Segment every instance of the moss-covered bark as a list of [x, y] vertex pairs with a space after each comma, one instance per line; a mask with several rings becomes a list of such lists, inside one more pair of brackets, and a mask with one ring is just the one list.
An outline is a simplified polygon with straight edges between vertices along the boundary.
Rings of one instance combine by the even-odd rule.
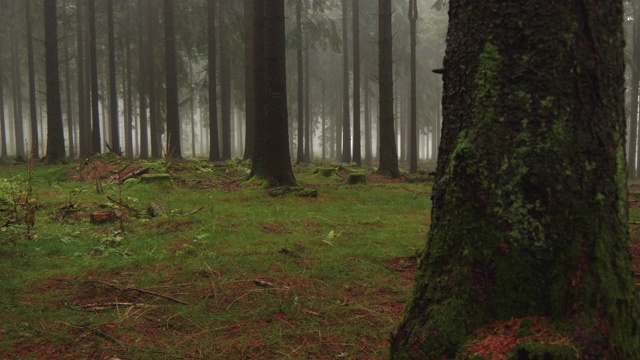
[[392, 340], [392, 359], [453, 357], [470, 335], [481, 326], [504, 320], [535, 315], [551, 316], [578, 348], [582, 358], [640, 359], [639, 298], [631, 268], [627, 222], [626, 166], [624, 152], [623, 39], [621, 2], [543, 1], [512, 2], [459, 0], [450, 2], [450, 21], [445, 65], [443, 103], [444, 126], [433, 200], [432, 224], [428, 244], [415, 281], [414, 291], [402, 322]]

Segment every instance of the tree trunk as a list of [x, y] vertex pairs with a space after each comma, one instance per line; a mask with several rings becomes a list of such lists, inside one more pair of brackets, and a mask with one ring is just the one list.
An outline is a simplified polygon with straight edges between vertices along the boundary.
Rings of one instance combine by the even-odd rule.
[[418, 165], [418, 145], [417, 118], [416, 69], [416, 27], [418, 16], [417, 0], [409, 0], [409, 14], [408, 16], [410, 24], [410, 86], [410, 125], [409, 134], [410, 138], [409, 142], [409, 162], [410, 167], [409, 172], [413, 174], [417, 173]]
[[146, 66], [148, 63], [145, 49], [143, 25], [145, 20], [150, 22], [149, 18], [144, 16], [145, 11], [143, 5], [144, 0], [138, 0], [138, 14], [140, 21], [138, 28], [138, 73], [139, 105], [139, 155], [141, 159], [149, 159], [149, 139], [147, 109], [147, 95], [149, 87], [149, 82], [146, 78], [147, 71]]
[[121, 152], [120, 143], [118, 115], [118, 105], [116, 77], [115, 54], [114, 20], [113, 17], [113, 4], [114, 0], [107, 0], [107, 19], [108, 41], [108, 73], [109, 81], [110, 131], [110, 146], [113, 152], [117, 154]]
[[123, 71], [123, 89], [124, 111], [124, 133], [125, 147], [124, 154], [127, 159], [133, 159], [134, 154], [133, 147], [133, 95], [132, 72], [131, 47], [128, 40], [124, 40], [125, 54], [125, 65]]
[[638, 87], [640, 79], [638, 65], [636, 60], [640, 58], [640, 48], [638, 45], [638, 24], [640, 20], [638, 17], [639, 13], [636, 3], [633, 3], [634, 9], [633, 36], [633, 56], [635, 64], [631, 66], [632, 75], [630, 81], [630, 98], [629, 121], [629, 140], [627, 156], [628, 168], [630, 178], [634, 179], [637, 177], [636, 162], [636, 157], [638, 133]]
[[[75, 129], [73, 118], [73, 109], [71, 85], [71, 81], [72, 77], [70, 67], [70, 63], [69, 42], [71, 41], [70, 32], [68, 29], [69, 23], [64, 28], [64, 73], [66, 77], [65, 82], [65, 96], [67, 112], [66, 113], [67, 117], [68, 149], [69, 147], [68, 158], [72, 160], [76, 157], [75, 141], [74, 137]], [[66, 14], [68, 7], [68, 2], [65, 0], [63, 3], [63, 7]]]
[[302, 0], [297, 0], [295, 5], [296, 7], [296, 53], [297, 75], [297, 153], [296, 162], [297, 164], [304, 163], [304, 106], [303, 108], [304, 100], [304, 82], [303, 73], [302, 24], [301, 18], [302, 16]]
[[304, 119], [305, 119], [304, 126], [304, 138], [305, 142], [304, 153], [304, 161], [307, 165], [310, 163], [313, 155], [312, 130], [313, 130], [311, 112], [310, 93], [310, 79], [311, 81], [310, 72], [309, 42], [309, 33], [305, 32], [305, 52], [304, 56], [305, 62], [304, 68], [305, 70], [304, 97], [304, 106], [305, 112]]
[[84, 0], [76, 0], [76, 47], [77, 86], [78, 108], [78, 126], [79, 132], [78, 136], [79, 148], [79, 157], [86, 157], [91, 151], [91, 118], [87, 116], [87, 100], [86, 95], [85, 64], [84, 27], [84, 18], [83, 14], [85, 7], [83, 6]]
[[[372, 143], [373, 137], [372, 133], [371, 108], [369, 81], [365, 81], [364, 88], [364, 129], [365, 153], [365, 157], [364, 161], [366, 165], [371, 165], [372, 161]], [[365, 79], [369, 79], [369, 66], [365, 64]]]
[[222, 160], [227, 160], [231, 158], [231, 89], [230, 65], [228, 31], [227, 26], [228, 18], [230, 13], [227, 8], [229, 5], [226, 0], [218, 0], [219, 8], [219, 30], [220, 52], [220, 106], [221, 136]]
[[395, 128], [394, 124], [393, 71], [392, 67], [393, 63], [392, 45], [391, 0], [378, 0], [379, 14], [379, 110], [379, 156], [379, 167], [377, 173], [383, 175], [391, 177], [398, 177], [399, 175]]
[[13, 72], [12, 76], [13, 84], [13, 108], [15, 143], [15, 154], [17, 159], [24, 161], [26, 156], [22, 107], [22, 82], [20, 74], [19, 49], [18, 43], [16, 37], [11, 37], [12, 49], [12, 62]]
[[352, 0], [352, 20], [353, 42], [353, 160], [358, 166], [362, 166], [361, 145], [361, 130], [360, 117], [361, 113], [360, 98], [360, 40], [359, 9], [359, 4], [360, 0]]
[[345, 163], [350, 163], [352, 159], [351, 156], [351, 142], [349, 96], [349, 69], [348, 46], [348, 23], [347, 19], [348, 15], [348, 7], [347, 0], [341, 0], [342, 6], [342, 29], [343, 57], [343, 79], [342, 77], [343, 86], [342, 93], [343, 97], [342, 110], [342, 146], [341, 161]]
[[245, 68], [245, 142], [244, 159], [247, 160], [253, 158], [253, 153], [255, 137], [255, 124], [254, 94], [255, 62], [253, 56], [254, 46], [253, 35], [253, 0], [244, 0], [244, 32]]
[[92, 153], [101, 153], [101, 141], [99, 115], [99, 90], [97, 64], [96, 26], [95, 13], [95, 0], [89, 0], [88, 6], [89, 16], [89, 30], [90, 64], [90, 80], [92, 129]]
[[172, 158], [182, 158], [181, 147], [181, 138], [178, 99], [177, 68], [177, 62], [175, 32], [175, 21], [173, 0], [163, 0], [164, 18], [165, 50], [165, 56], [166, 96], [167, 124], [167, 155]]
[[48, 164], [56, 164], [61, 162], [65, 157], [65, 150], [59, 80], [58, 54], [57, 21], [56, 0], [44, 0], [45, 43], [46, 77], [47, 128], [47, 147], [46, 160]]
[[0, 159], [4, 159], [8, 156], [7, 149], [7, 135], [6, 122], [4, 100], [4, 78], [2, 72], [3, 67], [2, 60], [3, 48], [3, 44], [2, 33], [0, 33]]
[[31, 128], [31, 148], [30, 150], [33, 157], [38, 158], [40, 153], [39, 148], [38, 123], [36, 100], [35, 75], [33, 39], [33, 28], [31, 10], [31, 2], [27, 1], [25, 4], [27, 40], [28, 73], [29, 91], [30, 124]]
[[285, 42], [285, 9], [284, 0], [274, 0], [267, 2], [256, 0], [254, 4], [255, 15], [254, 26], [254, 39], [256, 54], [255, 58], [257, 66], [256, 71], [256, 134], [261, 134], [256, 140], [256, 144], [252, 166], [252, 175], [263, 182], [265, 187], [284, 186], [291, 186], [297, 184], [292, 170], [289, 149], [288, 118], [287, 108]]
[[149, 111], [150, 133], [151, 158], [158, 159], [162, 157], [161, 145], [160, 120], [159, 108], [156, 89], [157, 80], [155, 79], [156, 69], [154, 50], [155, 40], [154, 34], [156, 30], [156, 15], [154, 10], [155, 0], [147, 0], [146, 12], [147, 24], [146, 22], [147, 30], [146, 55], [147, 64], [146, 67], [146, 76], [147, 80], [146, 84], [149, 98]]
[[209, 147], [209, 161], [220, 161], [219, 141], [218, 130], [217, 101], [216, 88], [217, 84], [216, 65], [216, 52], [215, 9], [217, 0], [208, 0], [207, 4], [208, 14], [207, 20], [208, 28], [208, 89], [209, 129], [210, 146]]
[[561, 351], [583, 359], [638, 359], [640, 355], [640, 304], [629, 252], [627, 178], [625, 155], [623, 1], [598, 2], [580, 1], [456, 1], [449, 1], [449, 26], [444, 64], [443, 131], [433, 196], [432, 221], [428, 243], [416, 276], [413, 294], [392, 344], [392, 359], [453, 357], [483, 341], [472, 334], [490, 328], [503, 332], [507, 323], [519, 322], [543, 326], [549, 335], [565, 338], [565, 345], [542, 343], [538, 340], [512, 348], [519, 359], [560, 358]]

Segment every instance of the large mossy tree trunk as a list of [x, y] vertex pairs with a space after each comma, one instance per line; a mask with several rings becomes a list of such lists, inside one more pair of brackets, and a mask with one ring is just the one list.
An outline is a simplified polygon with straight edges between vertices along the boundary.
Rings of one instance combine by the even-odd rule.
[[629, 254], [627, 189], [626, 185], [622, 1], [592, 2], [584, 0], [551, 2], [544, 0], [521, 2], [451, 0], [447, 48], [444, 62], [443, 129], [436, 180], [433, 190], [432, 222], [427, 246], [416, 276], [413, 294], [392, 343], [392, 359], [454, 357], [478, 328], [505, 320], [545, 315], [571, 340], [583, 359], [640, 359], [639, 300]]

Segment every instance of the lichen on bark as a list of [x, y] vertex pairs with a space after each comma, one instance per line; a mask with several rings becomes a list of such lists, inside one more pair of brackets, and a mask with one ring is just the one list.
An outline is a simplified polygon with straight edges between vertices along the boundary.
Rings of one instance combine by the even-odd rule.
[[392, 340], [392, 358], [454, 358], [460, 347], [477, 328], [506, 319], [548, 315], [568, 336], [583, 358], [640, 359], [640, 301], [631, 269], [627, 223], [626, 165], [624, 151], [622, 3], [613, 2], [605, 6], [584, 1], [566, 2], [529, 1], [525, 2], [471, 1], [450, 1], [450, 19], [444, 78], [442, 143], [433, 193], [432, 223], [427, 248], [421, 260], [412, 295], [401, 324]]

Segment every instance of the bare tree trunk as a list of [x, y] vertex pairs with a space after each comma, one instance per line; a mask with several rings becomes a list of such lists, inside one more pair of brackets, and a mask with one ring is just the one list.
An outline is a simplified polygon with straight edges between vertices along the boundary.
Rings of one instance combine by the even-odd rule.
[[342, 148], [341, 161], [345, 163], [350, 163], [352, 159], [351, 156], [351, 142], [350, 119], [349, 86], [349, 68], [348, 45], [348, 23], [347, 19], [348, 15], [348, 7], [347, 0], [341, 0], [342, 4], [342, 24], [343, 60], [343, 86], [342, 93], [343, 97], [342, 126]]
[[120, 136], [118, 116], [118, 105], [116, 77], [115, 54], [114, 20], [113, 17], [113, 0], [107, 0], [107, 19], [108, 41], [108, 66], [109, 88], [109, 104], [110, 108], [109, 112], [110, 118], [110, 145], [112, 150], [117, 154], [121, 152], [120, 145]]
[[128, 40], [124, 40], [125, 54], [125, 64], [123, 72], [123, 88], [124, 110], [124, 125], [125, 157], [128, 159], [133, 159], [134, 155], [133, 146], [133, 97], [132, 72], [132, 68], [133, 66], [131, 56], [131, 47]]
[[155, 45], [156, 17], [154, 4], [154, 0], [147, 0], [147, 32], [146, 55], [147, 64], [146, 68], [147, 74], [147, 88], [149, 99], [150, 144], [151, 146], [151, 158], [157, 159], [162, 158], [160, 124], [160, 116], [159, 107], [156, 90], [157, 81], [155, 77], [156, 72], [154, 51]]
[[181, 145], [181, 138], [180, 123], [178, 101], [177, 66], [176, 44], [175, 37], [175, 26], [174, 5], [173, 0], [163, 0], [164, 10], [165, 57], [166, 95], [167, 125], [167, 155], [173, 158], [182, 158]]
[[417, 173], [418, 165], [418, 145], [417, 141], [418, 137], [417, 126], [417, 109], [416, 62], [416, 27], [418, 16], [417, 0], [409, 0], [409, 12], [408, 16], [410, 24], [410, 50], [411, 56], [410, 63], [410, 130], [409, 128], [410, 143], [409, 156], [410, 168], [409, 172], [413, 174]]
[[146, 77], [147, 73], [146, 67], [149, 62], [146, 55], [144, 39], [143, 22], [151, 20], [148, 17], [144, 16], [145, 10], [144, 12], [143, 3], [146, 0], [138, 0], [138, 14], [140, 21], [138, 28], [138, 73], [139, 105], [139, 153], [140, 158], [145, 159], [149, 158], [149, 130], [147, 112], [147, 94], [149, 91], [149, 82]]
[[97, 63], [96, 25], [95, 14], [95, 0], [88, 0], [89, 22], [90, 73], [91, 110], [92, 126], [92, 153], [100, 153], [102, 144], [101, 143], [99, 113], [99, 91]]
[[296, 162], [297, 164], [304, 163], [304, 87], [303, 64], [303, 52], [302, 29], [302, 0], [297, 0], [295, 5], [296, 7], [296, 53], [297, 75], [297, 151]]
[[3, 46], [3, 42], [2, 33], [0, 33], [0, 147], [0, 159], [4, 159], [8, 156], [7, 149], [7, 135], [6, 122], [4, 100], [4, 78], [2, 74], [3, 65], [2, 62]]
[[47, 145], [46, 160], [48, 164], [56, 164], [61, 162], [65, 157], [65, 150], [61, 104], [59, 77], [57, 23], [57, 8], [56, 0], [44, 0], [45, 43], [46, 75], [47, 130]]
[[220, 99], [221, 143], [222, 151], [221, 156], [223, 161], [231, 158], [231, 85], [230, 69], [229, 46], [227, 35], [228, 31], [227, 26], [229, 12], [227, 8], [229, 5], [226, 0], [219, 0], [219, 29], [220, 51]]
[[207, 4], [208, 14], [207, 22], [208, 26], [208, 87], [209, 131], [209, 161], [220, 161], [219, 139], [218, 130], [217, 101], [216, 88], [217, 84], [216, 65], [216, 36], [215, 23], [216, 15], [215, 11], [217, 0], [208, 0]]
[[309, 45], [309, 34], [308, 31], [305, 35], [305, 52], [304, 56], [305, 62], [305, 73], [304, 77], [306, 81], [305, 82], [304, 99], [305, 117], [304, 134], [305, 144], [304, 159], [305, 163], [309, 164], [313, 156], [313, 120], [311, 115], [310, 88], [311, 77], [310, 76], [310, 68]]
[[353, 160], [358, 166], [362, 166], [361, 145], [361, 130], [360, 117], [361, 113], [360, 98], [360, 47], [359, 2], [360, 0], [352, 0], [352, 14], [353, 48], [353, 134]]
[[87, 110], [90, 106], [86, 97], [87, 91], [85, 75], [86, 70], [85, 65], [84, 28], [83, 13], [85, 9], [83, 0], [76, 0], [76, 56], [77, 78], [78, 111], [79, 145], [79, 157], [85, 157], [92, 151], [91, 140], [91, 117], [87, 115]]
[[31, 10], [31, 2], [26, 0], [25, 4], [27, 40], [28, 75], [29, 89], [30, 127], [31, 125], [31, 147], [30, 151], [33, 157], [38, 158], [40, 153], [39, 148], [38, 123], [36, 101], [35, 74], [33, 41], [33, 30]]
[[243, 158], [246, 160], [253, 158], [253, 154], [255, 135], [254, 82], [255, 62], [253, 56], [254, 47], [253, 32], [253, 0], [244, 0], [244, 26], [245, 74], [245, 147]]
[[25, 160], [26, 153], [25, 150], [25, 143], [22, 107], [22, 90], [20, 72], [19, 53], [19, 49], [16, 37], [11, 37], [12, 48], [13, 86], [13, 107], [14, 123], [15, 145], [15, 152], [17, 160]]
[[[65, 25], [64, 28], [64, 72], [66, 77], [65, 86], [67, 117], [68, 149], [69, 147], [68, 158], [72, 160], [76, 158], [76, 148], [75, 150], [76, 143], [74, 137], [75, 129], [73, 118], [73, 109], [71, 85], [71, 81], [72, 77], [70, 67], [70, 62], [69, 43], [71, 40], [70, 33], [68, 29], [69, 25]], [[68, 4], [66, 0], [62, 3], [66, 13]]]
[[393, 71], [392, 67], [393, 63], [392, 46], [391, 0], [378, 0], [379, 10], [379, 110], [379, 127], [378, 131], [380, 140], [379, 145], [379, 167], [377, 172], [382, 175], [393, 177], [398, 177], [399, 175], [395, 128], [394, 123]]
[[[371, 127], [372, 123], [371, 116], [371, 107], [369, 82], [365, 80], [364, 89], [364, 125], [365, 155], [365, 164], [370, 165], [372, 162], [372, 131]], [[365, 79], [369, 79], [369, 66], [365, 64]]]

